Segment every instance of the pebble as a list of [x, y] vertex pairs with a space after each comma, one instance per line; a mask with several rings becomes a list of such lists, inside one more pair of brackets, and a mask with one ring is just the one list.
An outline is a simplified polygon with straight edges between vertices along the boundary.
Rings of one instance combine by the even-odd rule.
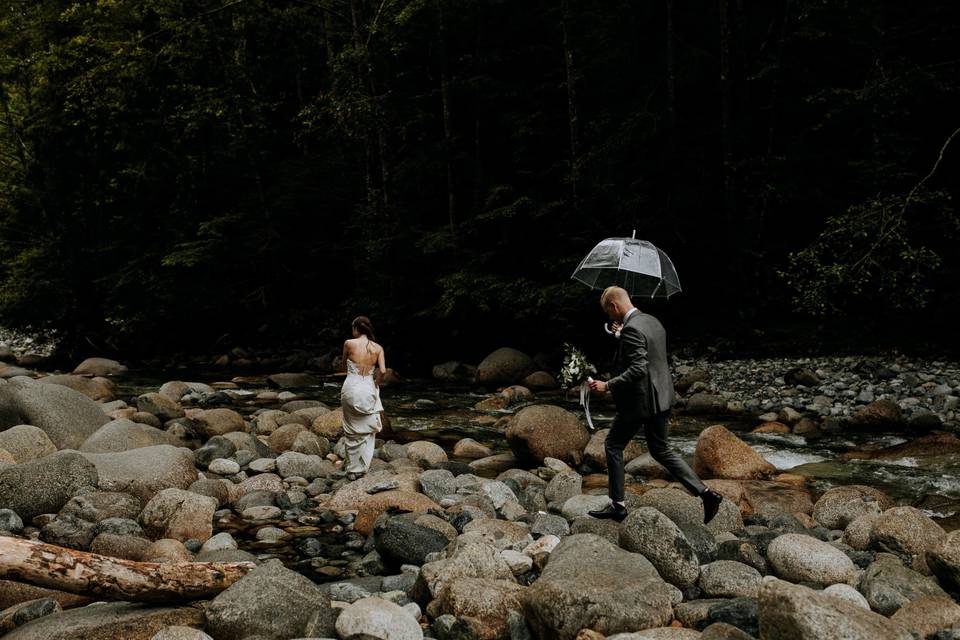
[[252, 521], [258, 521], [276, 519], [280, 517], [282, 512], [280, 508], [273, 506], [255, 506], [244, 510], [241, 515], [244, 519]]
[[225, 476], [231, 476], [240, 472], [241, 468], [239, 464], [232, 460], [222, 458], [218, 458], [210, 462], [208, 469], [210, 472]]
[[[947, 427], [960, 428], [957, 412], [960, 405], [955, 383], [960, 375], [960, 364], [904, 358], [890, 359], [855, 357], [829, 357], [825, 358], [778, 358], [711, 361], [696, 359], [673, 361], [673, 371], [678, 375], [685, 371], [700, 370], [707, 372], [709, 379], [700, 386], [700, 392], [724, 398], [728, 403], [740, 403], [749, 410], [763, 413], [757, 417], [762, 422], [776, 421], [791, 422], [782, 418], [802, 413], [801, 409], [815, 415], [845, 419], [853, 416], [863, 406], [880, 399], [890, 399], [904, 410], [904, 421], [928, 412], [935, 414]], [[815, 371], [820, 380], [819, 385], [811, 387], [793, 387], [785, 383], [783, 373], [798, 367]], [[680, 402], [681, 408], [693, 391], [692, 387]]]

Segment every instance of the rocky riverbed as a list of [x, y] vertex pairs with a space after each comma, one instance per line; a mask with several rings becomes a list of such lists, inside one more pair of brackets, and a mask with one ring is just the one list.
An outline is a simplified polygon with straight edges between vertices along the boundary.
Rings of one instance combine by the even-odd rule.
[[[502, 349], [476, 367], [446, 362], [434, 370], [442, 382], [393, 381], [384, 391], [388, 422], [368, 476], [350, 483], [342, 471], [343, 448], [336, 398], [338, 379], [317, 372], [150, 382], [111, 360], [88, 360], [71, 373], [41, 374], [27, 361], [0, 366], [0, 529], [6, 535], [138, 562], [161, 563], [253, 561], [257, 568], [212, 599], [182, 604], [91, 603], [90, 597], [0, 580], [0, 631], [10, 638], [424, 638], [628, 638], [633, 639], [960, 638], [960, 535], [932, 504], [840, 472], [850, 468], [923, 469], [959, 449], [948, 399], [957, 395], [957, 366], [899, 360], [865, 365], [856, 360], [675, 362], [680, 401], [676, 443], [724, 500], [719, 517], [704, 527], [700, 502], [669, 481], [639, 441], [628, 449], [628, 518], [621, 523], [594, 520], [585, 513], [606, 503], [603, 442], [612, 409], [601, 400], [594, 405], [599, 431], [588, 432], [577, 409], [531, 358]], [[943, 489], [944, 505], [958, 496]]]

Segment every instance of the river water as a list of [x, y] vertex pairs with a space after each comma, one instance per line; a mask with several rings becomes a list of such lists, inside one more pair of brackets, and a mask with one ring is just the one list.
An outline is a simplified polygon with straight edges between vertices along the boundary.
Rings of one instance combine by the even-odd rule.
[[[670, 443], [685, 456], [692, 459], [700, 431], [713, 424], [723, 424], [734, 431], [780, 471], [808, 476], [815, 494], [837, 485], [864, 484], [886, 491], [898, 503], [922, 508], [949, 530], [960, 527], [960, 459], [952, 455], [884, 460], [846, 460], [843, 453], [874, 450], [902, 443], [915, 436], [882, 432], [829, 434], [810, 440], [796, 434], [749, 433], [754, 424], [729, 419], [679, 415], [672, 418]], [[458, 439], [470, 437], [490, 447], [496, 453], [509, 450], [504, 435], [494, 425], [497, 419], [522, 407], [500, 412], [478, 412], [472, 407], [490, 395], [471, 387], [442, 384], [431, 380], [405, 380], [403, 385], [383, 389], [382, 398], [393, 429], [401, 441], [430, 440], [443, 446], [450, 453]], [[156, 390], [162, 382], [174, 378], [141, 373], [124, 380], [120, 387], [120, 397], [130, 402], [137, 394]], [[339, 380], [333, 379], [320, 386], [296, 390], [301, 398], [319, 400], [332, 407], [339, 405]], [[253, 378], [241, 385], [250, 400], [238, 402], [231, 407], [246, 415], [261, 407], [276, 407], [253, 401], [257, 393], [268, 390], [266, 382]], [[612, 406], [601, 404], [593, 409], [594, 424], [599, 430], [608, 427], [614, 416]], [[557, 404], [575, 412], [581, 412], [578, 404], [556, 393], [537, 396], [537, 401]], [[214, 374], [198, 374], [188, 379], [210, 383], [220, 379]]]

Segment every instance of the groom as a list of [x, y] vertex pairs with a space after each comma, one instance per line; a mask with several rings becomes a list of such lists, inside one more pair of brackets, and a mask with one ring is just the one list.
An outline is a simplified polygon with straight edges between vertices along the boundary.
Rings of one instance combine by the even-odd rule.
[[660, 322], [652, 316], [641, 312], [633, 305], [626, 290], [619, 287], [608, 287], [601, 295], [601, 307], [614, 323], [622, 323], [618, 349], [614, 364], [615, 376], [608, 381], [592, 381], [589, 388], [600, 393], [611, 392], [618, 412], [605, 442], [610, 504], [603, 509], [589, 512], [590, 516], [621, 521], [628, 515], [624, 502], [624, 473], [623, 450], [643, 426], [650, 455], [692, 494], [702, 499], [705, 525], [716, 515], [722, 499], [719, 494], [707, 488], [682, 458], [669, 448], [667, 441], [668, 420], [674, 399], [673, 383], [666, 357], [666, 333]]

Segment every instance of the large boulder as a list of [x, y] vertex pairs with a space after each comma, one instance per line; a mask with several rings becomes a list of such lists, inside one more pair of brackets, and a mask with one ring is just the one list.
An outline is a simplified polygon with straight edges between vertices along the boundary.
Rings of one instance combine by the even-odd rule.
[[846, 554], [830, 544], [804, 534], [786, 534], [776, 537], [767, 547], [767, 557], [777, 575], [792, 582], [803, 582], [827, 585], [838, 583], [847, 583], [853, 580], [857, 573], [857, 568]]
[[683, 590], [694, 585], [700, 575], [699, 561], [692, 546], [683, 533], [668, 517], [652, 507], [643, 507], [632, 510], [620, 526], [619, 541], [620, 546], [629, 551], [641, 554], [653, 564], [663, 579]]
[[829, 529], [845, 529], [850, 522], [863, 515], [878, 514], [893, 507], [893, 500], [881, 491], [864, 485], [849, 485], [836, 487], [825, 492], [815, 504], [813, 511], [813, 517], [816, 522]]
[[510, 638], [509, 620], [511, 612], [522, 613], [522, 599], [525, 588], [512, 581], [475, 578], [464, 578], [447, 585], [439, 597], [440, 609], [443, 613], [471, 620], [476, 640], [506, 640]]
[[140, 395], [136, 399], [136, 405], [138, 411], [149, 413], [162, 420], [169, 420], [183, 417], [185, 415], [183, 410], [179, 403], [173, 400], [168, 397], [155, 392], [151, 392]]
[[402, 517], [393, 517], [376, 526], [374, 531], [375, 547], [387, 567], [398, 569], [405, 564], [423, 565], [428, 554], [441, 551], [446, 547], [449, 541], [447, 536], [435, 529], [420, 525]]
[[760, 590], [758, 611], [760, 640], [879, 640], [912, 640], [913, 636], [905, 628], [881, 615], [861, 608], [841, 598], [818, 592], [804, 586], [796, 585], [768, 576], [763, 580]]
[[147, 533], [153, 538], [177, 539], [184, 542], [191, 539], [205, 541], [213, 535], [213, 515], [218, 507], [218, 501], [214, 498], [179, 489], [171, 488], [160, 491], [148, 502], [140, 516], [140, 521]]
[[591, 534], [576, 534], [566, 538], [556, 547], [539, 579], [528, 588], [524, 604], [524, 613], [537, 638], [572, 640], [583, 629], [589, 629], [605, 635], [667, 625], [673, 617], [673, 604], [680, 601], [682, 594], [674, 587], [663, 581], [652, 564], [641, 555], [624, 550], [598, 536]]
[[329, 592], [320, 588], [307, 578], [287, 568], [278, 560], [270, 560], [256, 568], [211, 601], [206, 610], [207, 632], [217, 640], [231, 640], [256, 635], [278, 640], [305, 636], [306, 626], [316, 610], [330, 607]]
[[[643, 494], [636, 503], [640, 506], [653, 507], [665, 515], [683, 530], [692, 525], [698, 525], [703, 526], [703, 504], [701, 499], [690, 495], [686, 491], [670, 488], [653, 489]], [[743, 519], [737, 506], [728, 499], [723, 499], [717, 514], [706, 527], [714, 534], [737, 531], [743, 528]]]
[[497, 548], [482, 542], [469, 543], [457, 545], [452, 556], [424, 564], [417, 579], [416, 591], [419, 597], [426, 600], [437, 598], [444, 590], [447, 585], [453, 584], [467, 578], [481, 578], [495, 580], [515, 581], [512, 570]]
[[345, 608], [336, 620], [336, 631], [340, 638], [375, 638], [381, 640], [421, 640], [424, 636], [417, 620], [407, 611], [395, 603], [376, 597], [367, 597], [356, 601]]
[[[611, 429], [602, 429], [592, 435], [584, 451], [584, 456], [587, 462], [597, 469], [607, 469], [607, 464], [605, 446], [605, 441]], [[631, 440], [623, 451], [623, 462], [627, 463], [643, 454], [644, 450], [638, 442]]]
[[164, 607], [152, 605], [122, 602], [100, 604], [54, 613], [34, 620], [3, 636], [5, 640], [118, 640], [151, 640], [155, 634], [170, 626], [200, 627], [205, 619], [202, 610], [194, 607]]
[[478, 383], [492, 386], [513, 384], [521, 382], [526, 376], [535, 371], [537, 367], [532, 359], [524, 353], [512, 348], [503, 347], [490, 354], [478, 365], [476, 378]]
[[960, 630], [960, 606], [952, 598], [944, 597], [928, 596], [906, 604], [902, 607], [891, 617], [892, 621], [901, 625], [913, 632], [920, 638], [929, 638], [941, 630]]
[[105, 358], [93, 357], [86, 359], [82, 362], [74, 369], [73, 373], [82, 376], [92, 376], [96, 377], [115, 376], [126, 374], [129, 368], [115, 360]]
[[99, 478], [99, 488], [105, 491], [111, 491], [134, 494], [145, 504], [159, 491], [169, 488], [187, 489], [198, 477], [194, 462], [193, 454], [189, 449], [176, 447], [169, 445], [158, 445], [123, 452], [94, 454], [88, 453], [81, 454], [95, 465]]
[[712, 598], [718, 598], [757, 597], [762, 578], [759, 572], [753, 567], [740, 562], [728, 560], [720, 560], [703, 565], [700, 569], [699, 585], [705, 597]]
[[896, 402], [888, 399], [880, 399], [872, 402], [861, 408], [850, 420], [851, 424], [860, 427], [880, 428], [896, 426], [899, 425], [902, 419], [902, 410]]
[[7, 344], [0, 343], [0, 363], [13, 363], [17, 362], [18, 357], [13, 349]]
[[130, 520], [136, 520], [142, 509], [142, 505], [139, 499], [134, 496], [122, 493], [95, 491], [90, 491], [74, 497], [67, 502], [59, 512], [59, 516], [71, 516], [78, 519], [96, 523], [111, 518], [118, 518]]
[[430, 467], [442, 464], [448, 460], [447, 455], [443, 448], [433, 442], [425, 441], [416, 441], [410, 443], [406, 446], [408, 458], [422, 466]]
[[948, 588], [960, 592], [960, 529], [950, 532], [950, 533], [926, 553], [926, 563], [936, 577]]
[[948, 597], [934, 579], [923, 575], [904, 566], [897, 557], [889, 554], [879, 554], [876, 560], [867, 567], [860, 581], [859, 589], [866, 598], [872, 609], [886, 616], [892, 615], [904, 605], [928, 596], [937, 597]]
[[693, 469], [701, 478], [716, 478], [740, 480], [755, 479], [769, 476], [776, 472], [775, 467], [768, 462], [748, 445], [722, 425], [714, 425], [702, 431], [698, 439], [694, 457]]
[[240, 414], [233, 410], [225, 408], [206, 409], [201, 413], [192, 416], [192, 418], [198, 426], [200, 433], [206, 438], [220, 435], [220, 436], [233, 432], [240, 432], [245, 430], [246, 426], [243, 418]]
[[37, 383], [48, 384], [58, 384], [75, 390], [95, 401], [101, 401], [108, 402], [114, 400], [116, 388], [113, 382], [105, 378], [91, 378], [77, 375], [63, 374], [48, 376], [38, 379]]
[[268, 375], [266, 380], [269, 386], [282, 389], [289, 389], [319, 386], [320, 382], [316, 377], [309, 373], [297, 372], [285, 372]]
[[904, 506], [891, 508], [883, 512], [873, 524], [870, 536], [873, 547], [910, 557], [916, 569], [925, 566], [923, 562], [925, 554], [937, 546], [946, 536], [945, 530], [919, 509]]
[[42, 458], [56, 452], [57, 448], [44, 431], [31, 425], [17, 425], [0, 433], [0, 448], [10, 453], [16, 462], [21, 463]]
[[463, 533], [460, 537], [461, 542], [482, 542], [493, 546], [501, 550], [508, 549], [520, 550], [533, 542], [528, 525], [518, 522], [514, 522], [492, 518], [478, 518], [466, 524], [463, 528]]
[[579, 463], [582, 459], [582, 453], [590, 439], [590, 435], [575, 414], [553, 405], [533, 405], [525, 408], [518, 412], [510, 422], [506, 432], [506, 439], [517, 458], [540, 462], [549, 456], [572, 463]]
[[180, 443], [179, 439], [170, 433], [148, 425], [134, 422], [128, 419], [120, 418], [109, 422], [102, 426], [82, 444], [79, 451], [87, 453], [111, 453], [127, 451], [140, 448], [166, 444], [176, 446]]
[[331, 440], [338, 438], [342, 432], [343, 420], [342, 408], [338, 407], [333, 410], [317, 417], [312, 422], [310, 429], [318, 435]]
[[58, 449], [78, 449], [90, 435], [111, 419], [101, 410], [100, 405], [81, 393], [62, 385], [42, 384], [25, 380], [17, 380], [0, 386], [0, 430], [23, 424], [32, 425], [43, 430]]
[[570, 498], [581, 494], [582, 490], [583, 479], [576, 471], [570, 470], [566, 470], [558, 473], [551, 479], [544, 490], [544, 496], [548, 502], [554, 502], [562, 504]]
[[40, 514], [57, 512], [75, 495], [85, 488], [96, 487], [98, 483], [98, 473], [94, 466], [81, 455], [74, 451], [62, 451], [50, 455], [42, 459], [27, 462], [0, 469], [0, 508], [13, 509], [23, 520], [27, 521]]
[[814, 506], [810, 493], [805, 486], [791, 483], [762, 480], [747, 480], [739, 482], [743, 499], [749, 507], [749, 511], [754, 514], [768, 516], [776, 516], [782, 514], [810, 514]]
[[375, 494], [364, 500], [360, 506], [355, 523], [355, 530], [365, 536], [370, 534], [378, 517], [389, 510], [403, 512], [413, 512], [424, 513], [431, 509], [440, 510], [440, 506], [423, 494], [404, 490], [392, 490]]
[[353, 482], [350, 482], [338, 488], [325, 504], [324, 508], [335, 511], [359, 510], [362, 504], [368, 500], [375, 498], [377, 494], [372, 495], [368, 492], [376, 486], [386, 482], [392, 483], [394, 479], [398, 484], [398, 490], [419, 493], [418, 471], [405, 471], [395, 474], [386, 470], [382, 471], [371, 471], [366, 475]]

